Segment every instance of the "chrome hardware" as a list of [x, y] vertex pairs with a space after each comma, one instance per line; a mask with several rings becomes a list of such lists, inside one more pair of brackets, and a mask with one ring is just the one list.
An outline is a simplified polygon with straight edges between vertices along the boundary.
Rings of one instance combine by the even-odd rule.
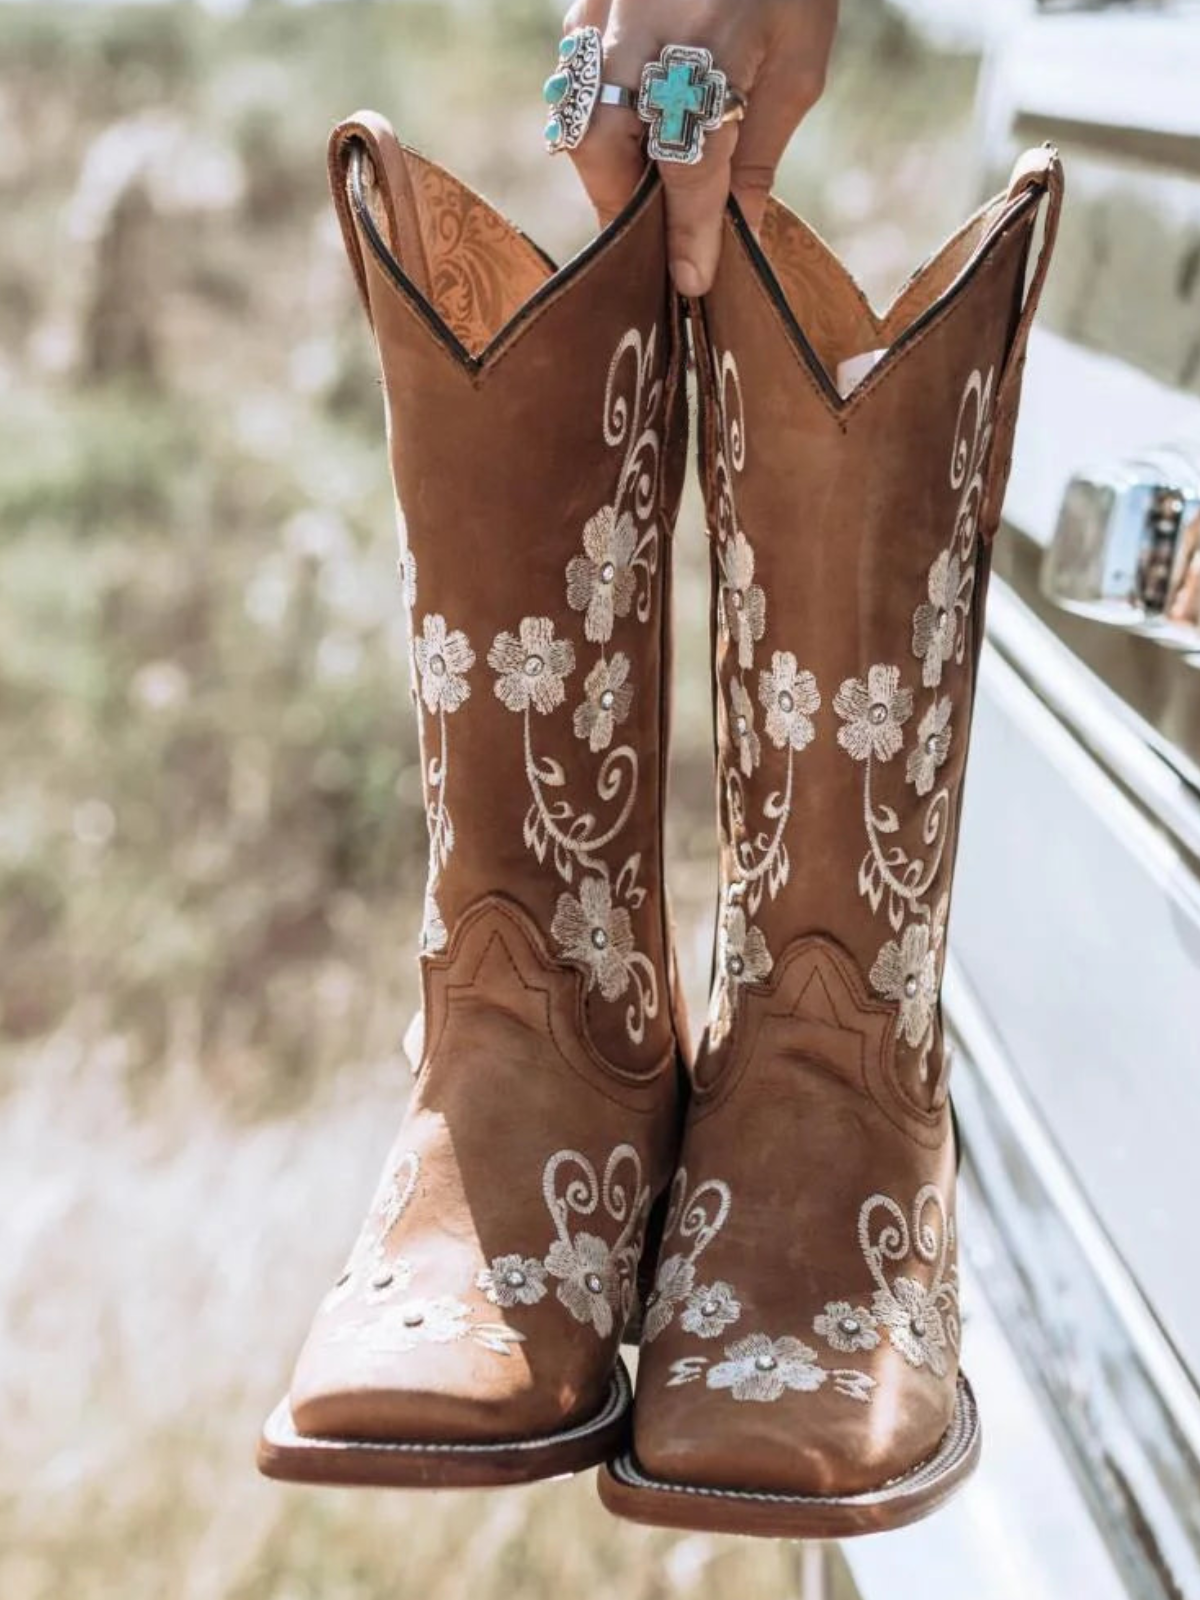
[[1054, 537], [1043, 558], [1040, 580], [1043, 593], [1056, 604], [1079, 615], [1143, 633], [1172, 648], [1195, 651], [1200, 644], [1200, 451], [1181, 447], [1158, 450], [1098, 471], [1083, 470], [1072, 477], [1065, 492]]

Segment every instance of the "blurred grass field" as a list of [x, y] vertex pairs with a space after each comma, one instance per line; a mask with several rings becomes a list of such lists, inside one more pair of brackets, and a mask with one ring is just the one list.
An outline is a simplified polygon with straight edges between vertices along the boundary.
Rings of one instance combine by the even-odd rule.
[[[297, 8], [266, 0], [225, 18], [188, 4], [74, 7], [58, 3], [0, 5], [0, 1011], [0, 1396], [7, 1425], [0, 1469], [0, 1600], [396, 1600], [584, 1595], [598, 1599], [798, 1593], [798, 1554], [788, 1547], [656, 1534], [606, 1521], [586, 1480], [500, 1495], [434, 1498], [281, 1490], [254, 1477], [251, 1454], [260, 1417], [278, 1395], [311, 1308], [353, 1231], [407, 1088], [398, 1044], [412, 1005], [423, 837], [377, 379], [324, 192], [323, 145], [329, 123], [364, 102], [388, 112], [403, 136], [463, 173], [561, 259], [588, 236], [588, 214], [568, 166], [541, 155], [538, 92], [561, 9], [542, 0], [344, 0]], [[853, 0], [827, 98], [796, 141], [780, 187], [846, 254], [877, 296], [903, 278], [971, 199], [972, 58], [934, 53], [877, 0]], [[673, 873], [693, 996], [707, 964], [711, 852], [705, 556], [693, 499], [681, 524]]]

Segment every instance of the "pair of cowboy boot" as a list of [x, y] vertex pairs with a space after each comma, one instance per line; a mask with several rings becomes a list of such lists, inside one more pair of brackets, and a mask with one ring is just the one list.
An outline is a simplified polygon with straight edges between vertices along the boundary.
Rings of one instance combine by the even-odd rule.
[[[394, 478], [406, 533], [400, 573], [409, 607], [431, 857], [422, 945], [423, 1022], [416, 1087], [361, 1237], [317, 1314], [285, 1401], [266, 1425], [259, 1464], [277, 1477], [404, 1486], [519, 1482], [603, 1463], [601, 1498], [616, 1513], [666, 1525], [823, 1537], [898, 1525], [932, 1509], [964, 1479], [979, 1454], [979, 1420], [960, 1365], [953, 1138], [938, 996], [989, 554], [1007, 474], [1026, 343], [1062, 195], [1057, 157], [1038, 151], [878, 318], [818, 237], [774, 202], [757, 240], [732, 206], [717, 284], [692, 316], [712, 579], [722, 892], [710, 1016], [696, 1059], [688, 1052], [663, 882], [662, 821], [669, 693], [671, 539], [686, 458], [688, 329], [665, 272], [663, 192], [651, 171], [616, 221], [561, 271], [485, 203], [365, 112], [334, 130], [330, 176], [347, 246], [381, 355]], [[617, 1348], [640, 1325], [637, 1404]], [[1049, 197], [1046, 235], [1029, 289], [1025, 279], [1040, 202]]]

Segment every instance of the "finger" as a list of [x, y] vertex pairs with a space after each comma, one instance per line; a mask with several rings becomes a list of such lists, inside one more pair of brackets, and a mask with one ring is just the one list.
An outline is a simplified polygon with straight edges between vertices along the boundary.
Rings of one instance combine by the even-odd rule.
[[671, 274], [678, 293], [695, 298], [706, 293], [712, 284], [719, 261], [725, 205], [730, 189], [735, 149], [739, 141], [739, 124], [731, 122], [707, 135], [701, 160], [693, 165], [670, 162], [659, 162], [667, 203], [667, 248]]
[[761, 223], [780, 161], [793, 134], [823, 92], [837, 16], [836, 5], [806, 7], [791, 14], [803, 22], [791, 38], [777, 40], [763, 60], [741, 128], [733, 161], [732, 191], [749, 225], [756, 231]]
[[[602, 227], [612, 221], [627, 203], [644, 173], [646, 162], [643, 145], [644, 126], [632, 108], [599, 105], [595, 110], [585, 137], [570, 155]], [[573, 26], [592, 25], [600, 28], [604, 38], [603, 80], [633, 89], [638, 85], [644, 49], [637, 35], [614, 25], [613, 7], [608, 0], [583, 0], [567, 14]]]

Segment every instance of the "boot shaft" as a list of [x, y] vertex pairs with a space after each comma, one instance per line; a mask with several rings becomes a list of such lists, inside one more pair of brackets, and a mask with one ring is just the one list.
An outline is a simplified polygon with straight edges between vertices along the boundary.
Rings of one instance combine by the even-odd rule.
[[606, 1058], [634, 1071], [655, 1067], [673, 1048], [661, 871], [661, 795], [666, 746], [664, 683], [668, 652], [669, 546], [686, 452], [678, 316], [665, 279], [662, 192], [647, 178], [616, 225], [559, 273], [528, 240], [457, 180], [401, 145], [382, 120], [364, 112], [338, 127], [331, 142], [331, 181], [343, 233], [379, 349], [403, 548], [401, 569], [412, 622], [414, 679], [430, 837], [430, 875], [422, 943], [428, 971], [453, 960], [455, 929], [484, 896], [515, 904], [538, 927], [550, 957], [583, 973], [588, 1034]]
[[[817, 940], [863, 991], [887, 1077], [894, 1074], [907, 1109], [923, 1119], [944, 1099], [938, 999], [989, 560], [1008, 465], [1025, 344], [1051, 239], [1027, 295], [1024, 286], [1041, 198], [1049, 191], [1052, 229], [1062, 186], [1056, 156], [1036, 151], [1019, 166], [1009, 190], [981, 211], [907, 287], [886, 317], [878, 318], [822, 241], [778, 206], [770, 210], [760, 246], [742, 225], [730, 231], [715, 289], [704, 305], [701, 343], [706, 353], [703, 466], [712, 554], [722, 902], [710, 1029], [696, 1072], [701, 1085], [714, 1082], [733, 1053], [742, 1001], [779, 983], [799, 942]], [[843, 397], [834, 376], [849, 364], [867, 374]], [[837, 1005], [824, 1003], [835, 1032]]]

